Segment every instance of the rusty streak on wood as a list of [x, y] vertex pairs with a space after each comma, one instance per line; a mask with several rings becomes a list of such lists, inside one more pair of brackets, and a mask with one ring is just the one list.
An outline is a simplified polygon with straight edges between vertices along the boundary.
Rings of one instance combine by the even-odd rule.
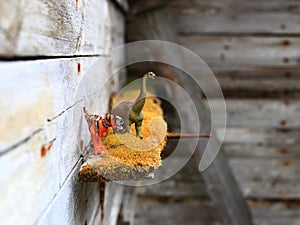
[[45, 157], [47, 154], [51, 149], [55, 140], [57, 139], [55, 137], [50, 143], [46, 145], [44, 144], [42, 145], [41, 150], [41, 157]]
[[81, 65], [78, 61], [77, 68], [78, 75], [80, 72], [81, 74]]
[[79, 0], [76, 0], [76, 12], [78, 9], [78, 4]]

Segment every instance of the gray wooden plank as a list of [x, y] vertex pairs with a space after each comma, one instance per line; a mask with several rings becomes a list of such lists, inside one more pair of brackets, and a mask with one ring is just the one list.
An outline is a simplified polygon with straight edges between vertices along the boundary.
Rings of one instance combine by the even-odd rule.
[[[25, 219], [29, 223], [33, 223], [47, 207], [65, 180], [68, 174], [62, 177], [63, 166], [62, 155], [68, 155], [74, 161], [66, 165], [70, 172], [79, 158], [79, 152], [74, 150], [70, 152], [70, 145], [65, 145], [66, 149], [62, 153], [63, 145], [59, 145], [59, 140], [67, 140], [71, 132], [63, 137], [58, 131], [60, 127], [67, 126], [73, 123], [65, 124], [63, 119], [65, 115], [57, 119], [47, 123], [47, 119], [53, 118], [58, 115], [72, 105], [75, 101], [71, 93], [75, 88], [76, 81], [80, 80], [81, 78], [77, 71], [78, 63], [82, 63], [82, 73], [85, 72], [90, 64], [96, 60], [95, 58], [85, 59], [80, 58], [76, 59], [52, 60], [0, 63], [4, 73], [1, 74], [2, 79], [1, 94], [1, 105], [3, 112], [3, 122], [1, 128], [1, 169], [6, 171], [0, 178], [1, 187], [0, 191], [1, 199], [1, 218], [5, 219], [5, 224], [15, 224]], [[69, 84], [63, 82], [69, 76]], [[15, 209], [18, 209], [18, 214], [15, 214]], [[21, 84], [18, 88], [15, 84]], [[64, 94], [66, 98], [61, 98]]]
[[300, 95], [300, 78], [294, 79], [285, 78], [279, 79], [273, 79], [268, 78], [264, 79], [262, 78], [258, 80], [256, 79], [245, 79], [227, 78], [223, 77], [218, 80], [222, 89], [223, 95], [224, 93], [225, 98], [257, 98], [262, 96], [265, 98], [276, 98], [280, 97], [297, 99]]
[[[31, 61], [9, 62], [4, 62], [0, 63], [0, 67], [2, 72], [0, 76], [2, 81], [0, 85], [1, 91], [0, 105], [2, 113], [3, 120], [0, 132], [2, 137], [1, 140], [1, 152], [10, 147], [16, 142], [24, 138], [36, 130], [42, 128], [48, 129], [47, 120], [53, 118], [58, 115], [76, 102], [74, 93], [78, 84], [88, 69], [92, 65], [98, 60], [96, 56], [91, 58], [64, 59], [44, 60]], [[49, 124], [49, 136], [51, 136], [51, 127]], [[78, 72], [78, 66], [80, 63], [80, 72]], [[66, 96], [64, 99], [59, 96]], [[67, 78], [69, 82], [64, 82]], [[16, 89], [18, 91], [11, 91]]]
[[299, 151], [299, 130], [284, 131], [284, 132], [275, 129], [255, 128], [228, 128], [226, 134], [222, 147], [222, 151], [225, 151], [230, 158], [230, 165], [242, 189], [245, 196], [251, 198], [255, 198], [286, 199], [299, 199], [300, 195], [298, 187], [299, 185], [299, 178], [300, 165], [298, 161], [300, 156]]
[[242, 80], [253, 79], [257, 80], [272, 79], [276, 80], [277, 79], [282, 79], [286, 78], [287, 80], [294, 79], [298, 79], [300, 76], [300, 71], [298, 68], [274, 67], [276, 68], [268, 67], [263, 67], [254, 65], [254, 66], [249, 65], [249, 66], [245, 65], [241, 66], [237, 65], [215, 64], [211, 63], [213, 64], [208, 64], [209, 66], [212, 70], [214, 74], [218, 79], [225, 78], [239, 79]]
[[48, 206], [60, 187], [59, 177], [60, 171], [60, 165], [59, 161], [60, 155], [59, 151], [52, 151], [53, 149], [44, 157], [41, 156], [42, 142], [45, 141], [47, 136], [45, 132], [42, 131], [31, 137], [25, 144], [23, 144], [17, 147], [11, 152], [0, 157], [0, 165], [2, 171], [0, 178], [0, 196], [1, 200], [0, 205], [0, 224], [17, 224], [24, 220], [28, 224], [34, 224], [41, 214]]
[[[189, 6], [200, 7], [208, 6], [223, 7], [248, 8], [251, 9], [276, 10], [281, 10], [289, 8], [291, 11], [299, 9], [299, 7], [297, 7], [299, 2], [296, 0], [273, 0], [272, 2], [256, 0], [246, 1], [248, 0], [222, 0], [224, 1], [216, 0], [212, 0], [208, 1], [204, 0], [187, 0], [183, 1], [177, 0], [170, 0], [169, 3], [171, 7], [180, 8], [184, 8]], [[235, 4], [238, 3], [240, 4]]]
[[104, 207], [104, 213], [103, 224], [108, 225], [115, 225], [117, 221], [120, 210], [122, 198], [123, 198], [123, 191], [124, 187], [121, 185], [116, 183], [110, 182], [106, 184], [105, 190]]
[[134, 225], [135, 219], [135, 215], [137, 207], [137, 194], [136, 187], [134, 187], [126, 186], [125, 188], [124, 186], [124, 191], [122, 203], [122, 213], [121, 211], [122, 222], [128, 223], [128, 225]]
[[231, 158], [230, 161], [230, 165], [234, 174], [245, 197], [247, 198], [278, 199], [300, 199], [299, 181], [300, 183], [300, 166], [299, 159], [296, 158], [287, 160], [286, 159], [254, 158]]
[[[223, 142], [223, 143], [228, 144], [243, 144], [247, 145], [268, 146], [276, 146], [281, 144], [290, 146], [295, 145], [299, 142], [300, 137], [299, 136], [299, 130], [297, 129], [287, 131], [283, 131], [275, 129], [262, 127], [227, 127], [225, 132], [225, 136]], [[219, 129], [217, 129], [217, 136], [220, 136], [218, 131], [222, 131]], [[220, 132], [223, 133], [224, 131]]]
[[1, 0], [0, 14], [2, 19], [0, 25], [0, 39], [1, 43], [0, 52], [0, 57], [27, 56], [34, 56], [89, 55], [93, 55], [98, 54], [103, 55], [107, 55], [111, 46], [111, 32], [109, 12], [109, 0], [101, 0], [100, 2], [96, 0], [90, 1], [60, 1], [53, 0], [47, 1], [21, 1], [16, 0], [8, 1]]
[[[207, 64], [216, 63], [232, 65], [243, 65], [279, 67], [299, 67], [299, 48], [300, 39], [293, 37], [257, 37], [249, 36], [245, 37], [231, 36], [208, 36], [180, 36], [179, 40], [182, 45], [190, 49], [200, 56]], [[189, 65], [193, 67], [197, 65]]]
[[[86, 124], [82, 117], [82, 110], [83, 104], [89, 107], [97, 104], [94, 110], [98, 113], [105, 113], [108, 107], [110, 93], [118, 88], [118, 76], [114, 77], [115, 82], [111, 82], [105, 87], [111, 87], [102, 91], [103, 100], [99, 104], [92, 98], [85, 98], [99, 92], [100, 87], [96, 84], [102, 84], [111, 72], [114, 62], [108, 57], [95, 57], [93, 58], [84, 58], [45, 60], [20, 62], [2, 63], [1, 66], [7, 73], [2, 74], [3, 78], [3, 88], [1, 94], [1, 107], [3, 107], [3, 115], [7, 124], [7, 131], [2, 126], [3, 137], [2, 141], [1, 168], [7, 172], [0, 177], [1, 186], [0, 191], [1, 199], [1, 218], [5, 218], [5, 224], [15, 224], [24, 219], [28, 219], [28, 223], [34, 222], [46, 208], [61, 187], [79, 159], [84, 149], [80, 148], [81, 144], [88, 145], [90, 138]], [[101, 61], [95, 69], [102, 72], [92, 73], [90, 77], [86, 72], [97, 59]], [[23, 84], [16, 92], [11, 92], [17, 80]], [[13, 214], [16, 204], [18, 204], [18, 214]], [[77, 71], [79, 63], [81, 70]], [[48, 108], [38, 108], [44, 105]], [[86, 101], [80, 102], [80, 98]], [[39, 131], [32, 135], [35, 130]]]
[[[297, 100], [286, 101], [284, 100], [256, 99], [258, 100], [250, 99], [226, 99], [227, 119], [227, 126], [232, 127], [261, 127], [270, 128], [287, 129], [291, 129], [299, 128], [300, 124], [300, 102]], [[217, 111], [218, 105], [222, 105], [221, 101], [222, 100], [215, 99], [209, 100], [210, 104], [215, 104]], [[212, 122], [214, 122], [217, 127], [218, 125], [218, 120]]]
[[252, 201], [248, 201], [251, 209], [252, 215], [253, 215], [255, 224], [258, 225], [268, 224], [277, 225], [287, 224], [292, 225], [299, 225], [300, 223], [300, 218], [299, 213], [300, 207], [299, 202], [289, 201], [279, 201], [275, 202], [269, 201], [262, 201], [260, 200], [256, 201], [250, 200]]
[[40, 225], [57, 224], [67, 225], [72, 224], [89, 224], [93, 222], [88, 220], [95, 218], [99, 208], [99, 185], [96, 183], [80, 183], [77, 176], [80, 166], [80, 160], [79, 162], [70, 175], [46, 210], [44, 212], [40, 219], [36, 223]]
[[[193, 160], [189, 160], [185, 166], [178, 172], [168, 179], [156, 184], [150, 186], [138, 187], [137, 190], [137, 195], [145, 197], [160, 197], [181, 198], [179, 199], [186, 198], [194, 198], [207, 199], [208, 195], [205, 183], [201, 176], [198, 172], [197, 166]], [[174, 166], [180, 162], [178, 159], [180, 156], [173, 157], [171, 154], [168, 165], [172, 168], [172, 163]], [[188, 155], [183, 153], [181, 157], [185, 157]]]
[[[93, 219], [91, 224], [93, 225], [97, 225], [101, 224], [101, 214], [100, 207], [99, 205], [98, 210], [96, 213], [94, 218]], [[87, 224], [89, 224], [88, 222]]]
[[237, 158], [241, 157], [242, 158], [274, 158], [287, 159], [296, 158], [300, 157], [300, 153], [299, 149], [300, 143], [300, 132], [298, 129], [287, 131], [282, 131], [274, 129], [256, 128], [233, 127], [226, 129], [225, 136], [223, 142], [222, 148], [226, 153], [230, 157]]
[[172, 179], [165, 181], [161, 183], [153, 185], [151, 188], [139, 188], [138, 190], [140, 195], [146, 196], [159, 197], [185, 198], [200, 198], [207, 199], [208, 197], [205, 183], [201, 180], [197, 182], [197, 181], [194, 180], [189, 182], [187, 181], [177, 182]]
[[[21, 141], [36, 130], [42, 129], [45, 133], [40, 142], [40, 147], [34, 149], [34, 156], [37, 160], [41, 160], [41, 148], [43, 144], [46, 145], [55, 138], [52, 148], [53, 152], [59, 152], [61, 163], [65, 165], [64, 167], [57, 167], [61, 169], [61, 182], [62, 184], [77, 161], [81, 153], [79, 148], [81, 140], [88, 145], [89, 135], [85, 122], [82, 118], [82, 107], [85, 105], [92, 110], [91, 106], [96, 105], [95, 110], [98, 114], [103, 114], [107, 112], [109, 99], [111, 92], [117, 89], [117, 77], [115, 77], [116, 82], [107, 84], [111, 88], [102, 91], [101, 100], [101, 105], [95, 102], [96, 95], [101, 88], [101, 84], [105, 82], [112, 69], [109, 65], [112, 60], [108, 57], [95, 57], [93, 58], [63, 59], [2, 63], [1, 66], [5, 72], [2, 75], [4, 82], [2, 82], [1, 105], [3, 112], [4, 123], [1, 129], [3, 136], [1, 146], [1, 150], [4, 154], [8, 150], [13, 151], [14, 146], [23, 142]], [[15, 86], [16, 79], [23, 84], [17, 92], [11, 92], [11, 88]], [[92, 74], [96, 71], [102, 71], [96, 76]], [[80, 74], [78, 71], [78, 63], [80, 66]], [[90, 67], [97, 61], [93, 68]], [[86, 86], [87, 83], [94, 84]], [[65, 130], [71, 131], [66, 133]]]
[[141, 198], [139, 198], [138, 205], [140, 206], [136, 216], [135, 223], [136, 225], [147, 224], [164, 224], [168, 225], [181, 224], [193, 225], [204, 224], [208, 225], [213, 224], [221, 224], [218, 219], [216, 213], [211, 213], [213, 209], [212, 203], [203, 201], [202, 202], [196, 201], [176, 203], [168, 202], [159, 202], [151, 201]]
[[223, 144], [222, 146], [222, 150], [225, 151], [227, 156], [231, 158], [262, 158], [271, 159], [276, 158], [281, 159], [287, 161], [290, 159], [300, 159], [300, 154], [299, 143], [298, 141], [297, 145], [286, 145], [282, 144], [274, 145], [268, 146], [270, 145], [258, 145], [241, 143], [237, 144]]
[[279, 0], [270, 2], [254, 1], [203, 1], [171, 1], [170, 6], [177, 30], [180, 33], [230, 33], [239, 34], [243, 33], [252, 34], [282, 34], [286, 33], [291, 34], [299, 34], [299, 23], [300, 19], [299, 14], [299, 4], [296, 0], [286, 1]]

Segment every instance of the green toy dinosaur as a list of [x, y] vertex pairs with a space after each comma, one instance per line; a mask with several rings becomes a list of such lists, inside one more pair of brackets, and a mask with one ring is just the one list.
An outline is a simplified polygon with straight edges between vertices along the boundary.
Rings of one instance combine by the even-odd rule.
[[[144, 106], [147, 92], [146, 89], [146, 82], [147, 78], [151, 78], [153, 79], [155, 78], [155, 74], [153, 72], [149, 72], [144, 75], [142, 79], [140, 93], [136, 100], [133, 102], [125, 101], [120, 103], [112, 109], [112, 113], [119, 116], [124, 119], [124, 124], [125, 132], [130, 132], [130, 125], [134, 123], [135, 124], [136, 136], [142, 139], [143, 138], [141, 130], [141, 127], [144, 117], [142, 110]], [[113, 131], [117, 133], [115, 130]]]

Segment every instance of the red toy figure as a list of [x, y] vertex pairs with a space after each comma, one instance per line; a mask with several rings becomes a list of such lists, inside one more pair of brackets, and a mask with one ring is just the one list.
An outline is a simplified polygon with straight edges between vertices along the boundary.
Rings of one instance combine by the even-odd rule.
[[107, 150], [106, 146], [101, 143], [103, 137], [107, 137], [108, 135], [108, 131], [109, 127], [113, 127], [112, 128], [117, 130], [119, 134], [124, 132], [125, 130], [123, 126], [124, 122], [122, 118], [118, 116], [116, 116], [112, 114], [106, 114], [105, 116], [93, 115], [88, 113], [85, 107], [83, 109], [87, 123], [88, 123], [89, 129], [91, 136], [92, 142], [94, 146], [94, 153], [95, 155], [100, 154]]

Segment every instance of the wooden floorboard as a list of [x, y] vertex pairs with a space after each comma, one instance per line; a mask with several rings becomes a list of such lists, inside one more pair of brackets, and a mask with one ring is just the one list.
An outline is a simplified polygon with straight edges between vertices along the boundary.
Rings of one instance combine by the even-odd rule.
[[156, 225], [157, 224], [172, 225], [179, 224], [196, 225], [202, 224], [208, 225], [219, 224], [215, 214], [212, 213], [213, 209], [211, 203], [205, 202], [195, 202], [175, 203], [171, 203], [165, 202], [161, 203], [155, 202], [147, 202], [146, 203], [144, 199], [140, 199], [140, 202], [138, 202], [138, 205], [147, 205], [147, 207], [141, 207], [140, 211], [137, 212], [135, 224], [138, 225], [151, 224]]

